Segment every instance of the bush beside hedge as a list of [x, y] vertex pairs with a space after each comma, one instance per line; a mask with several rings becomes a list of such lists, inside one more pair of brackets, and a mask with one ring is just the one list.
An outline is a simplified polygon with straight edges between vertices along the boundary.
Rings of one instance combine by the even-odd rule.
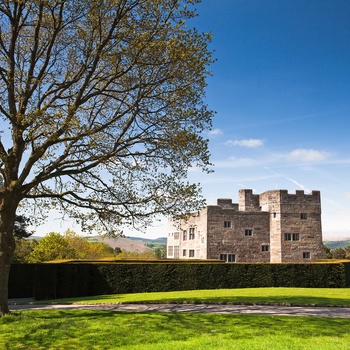
[[337, 288], [350, 287], [350, 263], [283, 264], [230, 264], [186, 263], [179, 264], [167, 263], [152, 264], [114, 263], [70, 263], [68, 264], [14, 264], [11, 268], [9, 287], [9, 298], [33, 297], [37, 299], [48, 299], [94, 295], [140, 292], [148, 292], [182, 290], [235, 288], [262, 287], [294, 287]]

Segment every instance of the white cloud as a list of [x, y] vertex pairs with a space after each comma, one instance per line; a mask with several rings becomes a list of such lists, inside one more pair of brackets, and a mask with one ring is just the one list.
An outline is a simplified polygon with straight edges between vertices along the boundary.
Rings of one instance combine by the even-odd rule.
[[330, 153], [322, 151], [319, 151], [311, 149], [296, 149], [288, 153], [287, 158], [291, 161], [313, 162], [320, 162], [326, 160], [330, 155]]
[[210, 131], [209, 130], [209, 135], [217, 136], [218, 135], [222, 135], [223, 133], [221, 129], [214, 129]]
[[240, 140], [229, 140], [224, 144], [231, 146], [238, 146], [252, 148], [263, 146], [264, 144], [263, 140], [257, 139], [244, 139]]

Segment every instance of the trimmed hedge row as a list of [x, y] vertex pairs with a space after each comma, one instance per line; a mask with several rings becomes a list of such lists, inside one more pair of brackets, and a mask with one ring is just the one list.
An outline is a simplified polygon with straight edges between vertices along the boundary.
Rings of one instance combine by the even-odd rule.
[[262, 287], [294, 287], [335, 288], [350, 287], [350, 263], [283, 264], [207, 264], [197, 263], [185, 264], [161, 263], [157, 264], [109, 263], [70, 263], [68, 264], [14, 264], [11, 268], [9, 287], [9, 298], [33, 297], [37, 299], [48, 299], [95, 295], [140, 292], [149, 292], [183, 290], [235, 288]]

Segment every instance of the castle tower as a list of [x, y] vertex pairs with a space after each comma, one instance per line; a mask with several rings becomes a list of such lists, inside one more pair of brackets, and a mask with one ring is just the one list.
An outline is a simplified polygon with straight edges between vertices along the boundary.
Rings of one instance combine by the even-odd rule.
[[277, 263], [282, 262], [304, 262], [313, 261], [322, 258], [322, 239], [321, 216], [321, 204], [319, 191], [313, 191], [309, 194], [304, 194], [304, 191], [298, 191], [294, 194], [290, 194], [285, 190], [273, 190], [262, 193], [259, 197], [260, 206], [263, 211], [268, 211], [270, 216], [270, 232], [271, 254], [271, 262]]

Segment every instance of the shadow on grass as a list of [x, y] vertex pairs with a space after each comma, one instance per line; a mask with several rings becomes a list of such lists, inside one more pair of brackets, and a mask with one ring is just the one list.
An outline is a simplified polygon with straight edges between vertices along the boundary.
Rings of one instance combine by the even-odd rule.
[[248, 288], [246, 289], [235, 289], [180, 291], [160, 293], [155, 292], [145, 293], [119, 294], [110, 295], [90, 296], [77, 298], [53, 300], [43, 302], [64, 303], [103, 303], [107, 302], [112, 303], [194, 303], [198, 304], [202, 303], [213, 304], [211, 303], [224, 304], [249, 304], [254, 305], [258, 304], [263, 305], [291, 305], [295, 306], [300, 305], [337, 306], [350, 306], [349, 289], [345, 288], [326, 289], [314, 288]]
[[200, 296], [188, 295], [187, 297], [185, 292], [183, 296], [164, 296], [158, 295], [155, 297], [148, 297], [146, 292], [141, 299], [136, 300], [128, 295], [113, 295], [85, 297], [66, 299], [62, 299], [42, 301], [37, 301], [38, 304], [43, 303], [51, 304], [68, 303], [130, 303], [139, 303], [143, 304], [152, 303], [184, 303], [207, 304], [236, 304], [259, 305], [289, 305], [296, 306], [300, 305], [333, 306], [350, 306], [350, 298], [340, 298], [327, 296], [291, 295], [278, 296], [274, 295], [268, 296], [264, 295], [260, 296], [234, 296], [230, 295], [226, 296]]
[[[176, 298], [160, 298], [156, 301], [154, 303], [185, 303], [206, 304], [235, 304], [258, 305], [281, 305], [302, 306], [306, 305], [327, 306], [350, 306], [350, 299], [335, 298], [302, 296], [274, 296], [270, 298], [265, 296], [261, 297], [252, 297], [226, 297], [210, 298], [192, 297], [187, 299], [182, 297]], [[140, 301], [139, 303], [153, 303], [152, 301]]]
[[41, 349], [115, 349], [128, 346], [160, 345], [175, 341], [200, 341], [209, 337], [213, 339], [223, 338], [232, 342], [239, 341], [250, 341], [257, 338], [273, 338], [277, 341], [284, 337], [303, 339], [310, 341], [316, 337], [327, 337], [340, 338], [345, 337], [350, 342], [350, 335], [349, 330], [350, 320], [307, 317], [291, 317], [244, 315], [184, 314], [180, 313], [127, 313], [111, 311], [72, 310], [38, 311], [14, 312], [17, 317], [9, 316], [0, 319], [0, 326], [2, 331], [0, 337], [0, 345], [7, 345], [2, 348]]

